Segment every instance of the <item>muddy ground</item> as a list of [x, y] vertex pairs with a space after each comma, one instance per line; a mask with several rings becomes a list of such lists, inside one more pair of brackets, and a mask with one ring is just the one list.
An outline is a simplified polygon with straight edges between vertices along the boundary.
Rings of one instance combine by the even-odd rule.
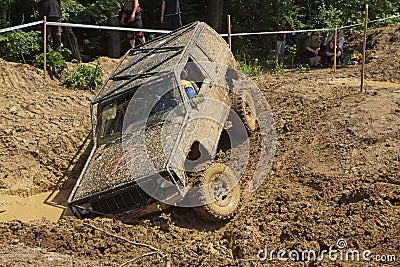
[[[277, 151], [272, 169], [263, 185], [232, 220], [222, 223], [207, 223], [197, 218], [191, 209], [171, 208], [162, 213], [135, 220], [130, 225], [111, 219], [79, 220], [67, 214], [57, 222], [42, 220], [24, 222], [17, 217], [12, 221], [0, 223], [0, 266], [118, 266], [132, 260], [124, 266], [242, 266], [280, 265], [285, 266], [354, 266], [377, 265], [398, 266], [400, 261], [400, 126], [400, 27], [376, 29], [369, 33], [367, 74], [365, 92], [360, 92], [360, 66], [348, 66], [333, 73], [328, 69], [306, 71], [291, 70], [280, 76], [264, 75], [253, 79], [268, 100], [274, 114], [277, 132]], [[7, 214], [6, 196], [27, 197], [57, 189], [63, 189], [53, 200], [58, 206], [65, 204], [66, 192], [71, 189], [78, 176], [90, 145], [90, 120], [88, 104], [94, 92], [66, 89], [56, 80], [47, 79], [47, 85], [43, 85], [42, 73], [28, 66], [0, 61], [0, 220]], [[338, 252], [331, 256], [337, 260], [330, 260], [327, 255], [320, 261], [281, 261], [273, 250], [297, 251], [314, 250], [319, 253], [330, 248], [342, 251], [343, 257]], [[345, 256], [349, 250], [360, 252], [360, 261], [350, 258]], [[115, 62], [102, 58], [107, 71], [111, 70]], [[256, 257], [265, 255], [259, 251], [267, 249], [268, 256], [263, 262]], [[372, 261], [363, 261], [362, 252], [371, 251], [367, 256]], [[21, 213], [30, 213], [29, 209], [21, 205]], [[158, 253], [146, 256], [156, 248]], [[347, 243], [336, 243], [340, 238]]]

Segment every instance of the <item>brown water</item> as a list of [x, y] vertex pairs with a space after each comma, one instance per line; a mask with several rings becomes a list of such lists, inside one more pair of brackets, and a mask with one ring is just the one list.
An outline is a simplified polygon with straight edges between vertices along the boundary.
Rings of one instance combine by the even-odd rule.
[[65, 203], [56, 203], [54, 198], [59, 198], [60, 195], [64, 195], [68, 192], [58, 191], [43, 193], [28, 197], [24, 197], [12, 195], [0, 195], [0, 222], [15, 220], [14, 219], [20, 220], [24, 222], [28, 222], [34, 220], [39, 220], [43, 218], [53, 222], [57, 222], [66, 212], [67, 208]]

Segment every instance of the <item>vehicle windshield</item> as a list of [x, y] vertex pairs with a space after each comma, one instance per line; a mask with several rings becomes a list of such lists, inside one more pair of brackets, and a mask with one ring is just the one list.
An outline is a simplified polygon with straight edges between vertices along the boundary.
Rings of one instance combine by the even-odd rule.
[[115, 135], [120, 136], [124, 128], [130, 127], [132, 129], [141, 127], [145, 124], [150, 125], [164, 121], [170, 111], [183, 102], [174, 76], [170, 74], [153, 79], [135, 90], [134, 94], [132, 93], [116, 98], [99, 108], [100, 113], [98, 129], [99, 131], [98, 136], [104, 138]]

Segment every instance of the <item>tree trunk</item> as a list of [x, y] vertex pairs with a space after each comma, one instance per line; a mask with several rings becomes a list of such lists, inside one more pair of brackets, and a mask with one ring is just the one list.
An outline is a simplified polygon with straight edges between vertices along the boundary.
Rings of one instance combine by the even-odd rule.
[[220, 32], [222, 28], [222, 24], [223, 4], [223, 0], [208, 0], [207, 2], [207, 6], [208, 18], [207, 18], [209, 25], [215, 29], [216, 30]]
[[67, 33], [63, 35], [67, 38], [66, 39], [68, 44], [68, 46], [71, 50], [72, 53], [74, 57], [80, 61], [82, 60], [77, 39], [71, 27], [65, 27], [65, 32]]
[[0, 24], [5, 25], [7, 21], [7, 9], [4, 7], [3, 6], [1, 13], [1, 17], [0, 15], [1, 19]]
[[[121, 41], [120, 32], [118, 31], [109, 31], [108, 34], [108, 44], [107, 53], [110, 58], [118, 58], [120, 57], [121, 47]], [[114, 16], [107, 12], [108, 22], [109, 20], [109, 25], [114, 26], [118, 26], [119, 22], [118, 17]]]

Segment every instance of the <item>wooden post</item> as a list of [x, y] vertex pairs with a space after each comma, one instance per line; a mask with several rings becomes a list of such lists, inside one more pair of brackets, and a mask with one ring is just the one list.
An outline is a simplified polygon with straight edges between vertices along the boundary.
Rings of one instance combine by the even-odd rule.
[[231, 19], [230, 15], [227, 15], [228, 32], [228, 42], [230, 50], [232, 48], [231, 37]]
[[44, 45], [43, 52], [44, 50], [44, 79], [46, 82], [46, 77], [47, 61], [47, 28], [46, 24], [47, 20], [47, 18], [45, 15], [43, 21], [43, 27], [44, 27], [43, 31]]
[[365, 91], [364, 90], [364, 86], [365, 70], [365, 64], [366, 46], [367, 29], [368, 23], [368, 4], [366, 4], [365, 12], [364, 29], [363, 46], [362, 57], [361, 76], [361, 92]]
[[336, 73], [336, 69], [337, 59], [336, 55], [337, 53], [337, 27], [335, 28], [334, 37], [334, 57], [333, 72]]

